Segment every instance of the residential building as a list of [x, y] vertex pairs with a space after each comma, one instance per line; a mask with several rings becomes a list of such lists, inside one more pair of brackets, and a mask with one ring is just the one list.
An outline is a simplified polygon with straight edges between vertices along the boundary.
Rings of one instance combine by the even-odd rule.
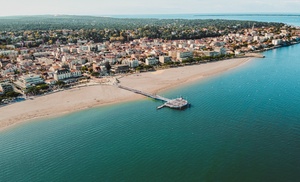
[[122, 64], [127, 65], [132, 68], [135, 68], [139, 66], [139, 61], [136, 59], [124, 59], [122, 62]]
[[214, 51], [219, 53], [221, 55], [225, 55], [227, 51], [226, 50], [224, 47], [216, 47], [214, 50]]
[[17, 56], [18, 55], [18, 51], [10, 50], [2, 50], [1, 52], [0, 50], [0, 55], [9, 56], [10, 55]]
[[62, 53], [69, 53], [70, 51], [69, 47], [61, 47], [60, 50]]
[[33, 74], [29, 74], [31, 75], [24, 75], [20, 77], [19, 78], [16, 82], [14, 82], [16, 86], [22, 89], [24, 89], [34, 86], [38, 84], [44, 83], [44, 81], [39, 75]]
[[159, 62], [164, 63], [172, 62], [172, 60], [170, 56], [159, 56]]
[[272, 33], [267, 33], [266, 32], [265, 37], [269, 39], [272, 38], [273, 38], [274, 34]]
[[151, 57], [147, 58], [146, 57], [145, 64], [148, 65], [156, 65], [158, 62], [159, 61], [155, 58]]
[[176, 59], [177, 57], [177, 51], [169, 51], [168, 54], [172, 59]]
[[80, 46], [80, 50], [85, 51], [89, 51], [89, 49], [90, 51], [89, 46]]
[[276, 46], [276, 45], [280, 45], [284, 42], [280, 39], [274, 39], [273, 41], [272, 39], [272, 44]]
[[117, 61], [117, 59], [115, 55], [110, 53], [108, 54], [106, 54], [104, 58], [106, 59], [103, 61], [108, 62], [112, 65], [116, 63]]
[[211, 56], [209, 57], [217, 56], [221, 53], [214, 51], [203, 51], [203, 54], [206, 56]]
[[8, 83], [0, 83], [0, 92], [4, 93], [4, 94], [8, 92], [14, 91], [12, 84]]
[[74, 78], [82, 76], [81, 71], [77, 70], [71, 70], [71, 71], [67, 69], [59, 69], [61, 70], [56, 70], [54, 73], [54, 78], [56, 81], [61, 80], [72, 78]]
[[66, 78], [71, 78], [71, 72], [69, 70], [65, 69], [60, 69], [62, 70], [56, 70], [54, 73], [54, 79], [58, 81], [59, 80], [68, 79]]
[[192, 58], [193, 56], [193, 52], [188, 51], [186, 52], [179, 52], [181, 51], [177, 52], [177, 60], [181, 61], [188, 58]]

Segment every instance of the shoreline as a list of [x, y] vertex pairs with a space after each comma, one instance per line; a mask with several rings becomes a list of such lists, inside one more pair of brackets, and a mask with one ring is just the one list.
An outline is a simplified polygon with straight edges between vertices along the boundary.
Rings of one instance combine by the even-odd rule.
[[[0, 115], [0, 131], [6, 130], [23, 123], [30, 122], [40, 119], [54, 118], [82, 110], [110, 105], [143, 99], [144, 97], [125, 90], [120, 89], [115, 86], [103, 85], [95, 85], [93, 86], [70, 89], [35, 98], [32, 100], [27, 100], [22, 102], [16, 103], [0, 108], [3, 113], [7, 113], [4, 117]], [[203, 79], [211, 77], [241, 66], [246, 64], [251, 60], [256, 58], [250, 57], [244, 58], [237, 58], [208, 63], [161, 70], [151, 72], [131, 74], [120, 78], [120, 85], [152, 93], [162, 92], [189, 84], [192, 84]]]

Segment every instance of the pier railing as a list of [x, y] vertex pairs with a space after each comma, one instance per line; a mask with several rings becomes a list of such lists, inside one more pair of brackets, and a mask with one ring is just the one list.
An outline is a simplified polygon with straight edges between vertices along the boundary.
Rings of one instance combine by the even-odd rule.
[[138, 90], [123, 86], [119, 85], [118, 86], [119, 88], [129, 91], [133, 92], [137, 94], [143, 95], [150, 98], [163, 101], [167, 102], [171, 100], [170, 99], [163, 97], [159, 95], [147, 93], [142, 91]]

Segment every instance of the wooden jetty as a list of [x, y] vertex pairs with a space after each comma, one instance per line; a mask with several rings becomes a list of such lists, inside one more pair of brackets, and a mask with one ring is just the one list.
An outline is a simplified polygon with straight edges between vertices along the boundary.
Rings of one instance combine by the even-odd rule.
[[183, 99], [182, 97], [174, 99], [169, 99], [156, 94], [150, 94], [145, 92], [130, 88], [124, 86], [118, 85], [119, 88], [136, 93], [137, 94], [143, 95], [150, 98], [157, 100], [163, 101], [166, 103], [156, 108], [159, 109], [160, 109], [164, 107], [168, 107], [174, 109], [182, 109], [186, 108], [189, 104], [188, 101]]

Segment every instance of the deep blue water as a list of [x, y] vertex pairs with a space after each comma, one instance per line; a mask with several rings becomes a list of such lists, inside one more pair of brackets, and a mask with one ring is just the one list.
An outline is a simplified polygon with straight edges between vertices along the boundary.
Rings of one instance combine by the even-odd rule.
[[190, 85], [159, 94], [169, 97], [175, 97], [182, 95], [188, 99], [192, 105], [189, 109], [182, 111], [167, 109], [155, 110], [162, 103], [148, 99], [110, 106], [95, 108], [66, 115], [62, 117], [26, 123], [4, 132], [0, 132], [0, 181], [131, 181], [273, 181], [299, 181], [300, 177], [300, 70], [300, 61], [299, 57], [300, 45], [295, 45], [265, 52], [266, 59], [256, 59], [238, 68]]

